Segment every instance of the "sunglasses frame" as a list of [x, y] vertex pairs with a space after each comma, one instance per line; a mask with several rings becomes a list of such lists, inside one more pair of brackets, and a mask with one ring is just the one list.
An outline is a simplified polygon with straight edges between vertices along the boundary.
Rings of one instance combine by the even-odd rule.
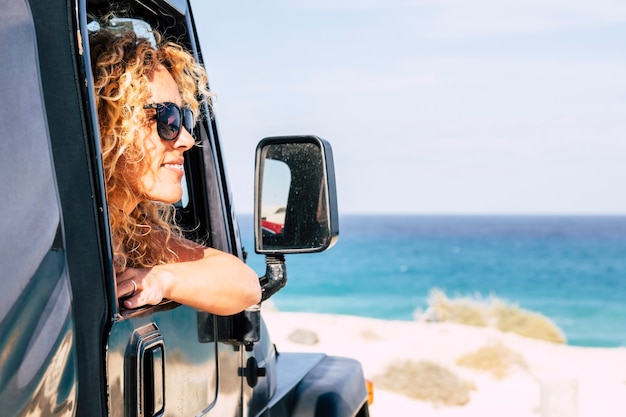
[[[160, 138], [166, 141], [174, 141], [178, 139], [183, 128], [188, 131], [190, 135], [193, 135], [194, 119], [193, 111], [187, 106], [182, 107], [182, 108], [175, 103], [171, 102], [161, 102], [157, 103], [153, 103], [142, 106], [145, 109], [154, 109], [155, 113], [154, 120], [156, 120], [157, 132]], [[171, 110], [173, 106], [178, 112], [178, 119], [181, 123], [177, 127], [161, 119], [163, 116], [163, 109]], [[171, 127], [176, 127], [177, 132], [175, 136], [171, 137], [166, 133], [168, 126], [170, 130], [175, 130]]]

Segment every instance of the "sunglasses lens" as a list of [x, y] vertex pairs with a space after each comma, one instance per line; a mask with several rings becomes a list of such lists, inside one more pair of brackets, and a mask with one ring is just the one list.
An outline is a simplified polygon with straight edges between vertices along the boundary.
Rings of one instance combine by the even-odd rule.
[[144, 105], [144, 109], [156, 109], [156, 115], [157, 131], [161, 139], [171, 141], [176, 140], [179, 136], [181, 128], [183, 127], [191, 134], [193, 134], [194, 120], [192, 109], [186, 108], [181, 109], [176, 103], [169, 102]]
[[183, 115], [183, 122], [184, 128], [190, 133], [188, 134], [193, 134], [194, 123], [193, 118], [193, 114], [192, 110], [188, 108], [184, 108], [182, 111]]
[[179, 134], [181, 126], [181, 116], [179, 108], [172, 103], [161, 104], [157, 109], [157, 129], [160, 137], [166, 140], [173, 140], [177, 138]]

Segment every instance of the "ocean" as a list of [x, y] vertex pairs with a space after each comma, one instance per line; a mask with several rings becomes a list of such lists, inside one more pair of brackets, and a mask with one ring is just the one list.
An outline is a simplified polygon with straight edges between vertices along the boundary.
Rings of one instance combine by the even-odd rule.
[[[337, 244], [324, 253], [286, 256], [288, 285], [271, 299], [278, 310], [346, 314], [393, 320], [414, 320], [414, 311], [426, 309], [428, 295], [433, 288], [440, 288], [450, 298], [460, 296], [494, 296], [525, 309], [540, 313], [550, 318], [563, 330], [570, 345], [601, 347], [626, 346], [626, 216], [425, 216], [348, 215], [340, 217], [340, 235]], [[254, 253], [252, 215], [243, 215], [239, 219], [243, 243], [249, 253], [248, 262], [261, 276], [264, 272], [264, 257]]]

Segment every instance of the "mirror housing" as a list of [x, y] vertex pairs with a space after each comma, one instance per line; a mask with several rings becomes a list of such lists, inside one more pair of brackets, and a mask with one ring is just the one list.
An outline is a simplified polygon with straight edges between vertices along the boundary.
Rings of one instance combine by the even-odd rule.
[[259, 142], [256, 151], [255, 178], [255, 208], [254, 212], [255, 234], [255, 250], [257, 254], [274, 255], [321, 252], [333, 246], [339, 235], [334, 166], [331, 145], [326, 141], [316, 136], [286, 136], [265, 138]]

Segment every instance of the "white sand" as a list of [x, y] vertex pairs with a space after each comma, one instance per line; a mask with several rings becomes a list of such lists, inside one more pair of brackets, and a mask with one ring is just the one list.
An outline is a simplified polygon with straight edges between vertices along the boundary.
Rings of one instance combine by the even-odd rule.
[[[370, 379], [384, 371], [387, 365], [398, 359], [427, 360], [442, 365], [463, 379], [472, 382], [477, 388], [471, 392], [469, 402], [462, 406], [435, 406], [429, 402], [413, 399], [374, 387], [375, 400], [370, 409], [372, 417], [409, 416], [443, 416], [570, 417], [617, 417], [626, 415], [626, 348], [605, 349], [597, 348], [582, 348], [555, 344], [529, 339], [491, 329], [473, 327], [447, 323], [429, 323], [381, 320], [350, 316], [264, 311], [263, 315], [278, 351], [323, 352], [332, 355], [352, 357], [361, 361], [366, 378]], [[456, 359], [494, 341], [501, 341], [504, 345], [522, 355], [529, 367], [514, 367], [500, 380], [484, 372], [456, 365]], [[313, 345], [293, 343], [288, 336], [298, 329], [305, 329], [317, 333], [318, 342]]]

